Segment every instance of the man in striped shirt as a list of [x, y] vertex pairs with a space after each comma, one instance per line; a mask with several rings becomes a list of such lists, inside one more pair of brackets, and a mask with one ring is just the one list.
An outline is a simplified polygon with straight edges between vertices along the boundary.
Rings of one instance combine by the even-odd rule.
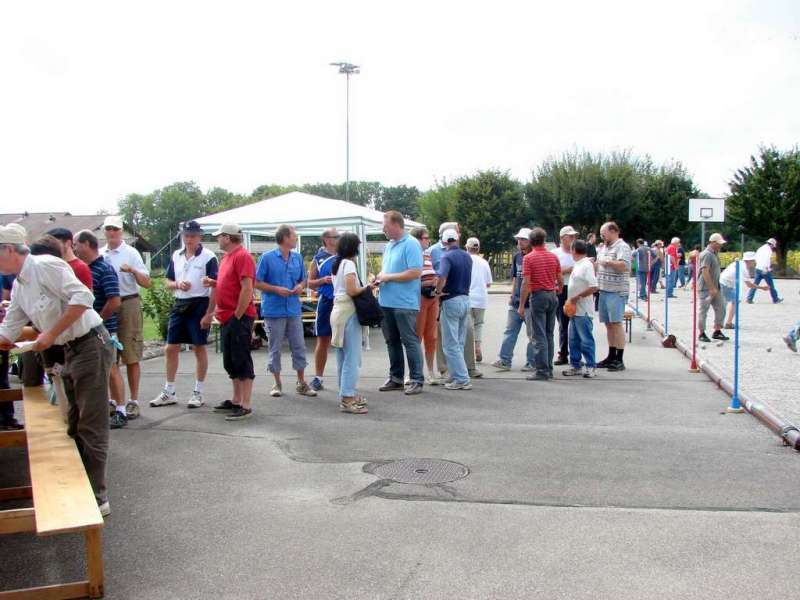
[[544, 381], [553, 379], [554, 335], [555, 323], [558, 300], [557, 294], [561, 292], [563, 286], [562, 271], [559, 259], [545, 248], [546, 234], [543, 228], [537, 227], [530, 232], [531, 250], [523, 259], [523, 273], [524, 281], [521, 289], [519, 315], [524, 318], [525, 305], [529, 295], [531, 299], [529, 308], [535, 349], [536, 372], [525, 378], [529, 380]]
[[610, 371], [621, 371], [626, 369], [623, 360], [625, 337], [623, 325], [624, 312], [629, 292], [629, 283], [632, 253], [628, 244], [620, 238], [619, 226], [613, 222], [607, 222], [602, 226], [600, 231], [604, 244], [597, 257], [597, 277], [600, 294], [598, 310], [600, 321], [606, 325], [609, 350], [608, 357], [597, 364], [597, 368], [606, 368]]
[[[116, 270], [99, 255], [99, 244], [97, 238], [91, 231], [83, 230], [76, 235], [74, 246], [76, 255], [88, 265], [92, 275], [94, 299], [93, 308], [100, 315], [107, 330], [113, 337], [118, 333], [118, 312], [121, 302], [118, 279]], [[125, 409], [124, 384], [118, 364], [115, 359], [111, 367], [109, 377], [109, 393], [113, 412], [110, 421], [110, 428], [114, 429], [123, 427], [128, 424]]]

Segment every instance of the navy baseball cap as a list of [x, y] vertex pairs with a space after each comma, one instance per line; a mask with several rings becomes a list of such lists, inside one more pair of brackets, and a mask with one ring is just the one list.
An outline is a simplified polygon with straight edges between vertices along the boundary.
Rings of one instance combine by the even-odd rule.
[[193, 220], [185, 223], [182, 228], [182, 233], [202, 234], [203, 230], [198, 222]]

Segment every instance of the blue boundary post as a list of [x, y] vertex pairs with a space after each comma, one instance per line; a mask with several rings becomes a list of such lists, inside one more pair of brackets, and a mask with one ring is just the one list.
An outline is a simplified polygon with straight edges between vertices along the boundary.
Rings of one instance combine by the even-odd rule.
[[734, 299], [735, 315], [734, 348], [734, 365], [733, 392], [730, 405], [726, 411], [730, 413], [740, 413], [744, 412], [739, 400], [739, 346], [740, 312], [739, 308], [741, 287], [740, 272], [741, 268], [741, 262], [737, 258], [735, 273], [735, 301]]

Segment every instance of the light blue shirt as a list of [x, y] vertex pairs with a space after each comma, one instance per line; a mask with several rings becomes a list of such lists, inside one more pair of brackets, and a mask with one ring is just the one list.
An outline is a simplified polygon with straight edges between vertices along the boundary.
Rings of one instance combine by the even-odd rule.
[[[407, 233], [398, 240], [390, 240], [384, 250], [382, 264], [382, 272], [389, 274], [400, 273], [410, 269], [423, 269], [423, 254], [421, 246], [418, 240]], [[389, 282], [381, 283], [380, 287], [379, 302], [382, 307], [404, 309], [419, 310], [420, 304], [420, 278], [404, 282]]]
[[440, 241], [435, 244], [431, 246], [429, 250], [434, 270], [438, 272], [440, 265], [441, 258], [444, 252], [445, 252], [445, 248], [441, 241]]
[[[299, 283], [304, 281], [307, 276], [302, 256], [297, 251], [290, 251], [288, 258], [284, 259], [278, 247], [261, 255], [257, 268], [256, 280], [276, 286], [292, 289]], [[300, 317], [302, 313], [300, 298], [297, 294], [283, 297], [273, 293], [261, 291], [261, 316], [275, 318]]]

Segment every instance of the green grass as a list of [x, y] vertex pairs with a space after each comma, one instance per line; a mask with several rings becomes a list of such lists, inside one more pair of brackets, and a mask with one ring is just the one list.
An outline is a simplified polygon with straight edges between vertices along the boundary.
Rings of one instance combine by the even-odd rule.
[[146, 315], [144, 315], [143, 328], [143, 337], [145, 341], [161, 340], [156, 322]]

